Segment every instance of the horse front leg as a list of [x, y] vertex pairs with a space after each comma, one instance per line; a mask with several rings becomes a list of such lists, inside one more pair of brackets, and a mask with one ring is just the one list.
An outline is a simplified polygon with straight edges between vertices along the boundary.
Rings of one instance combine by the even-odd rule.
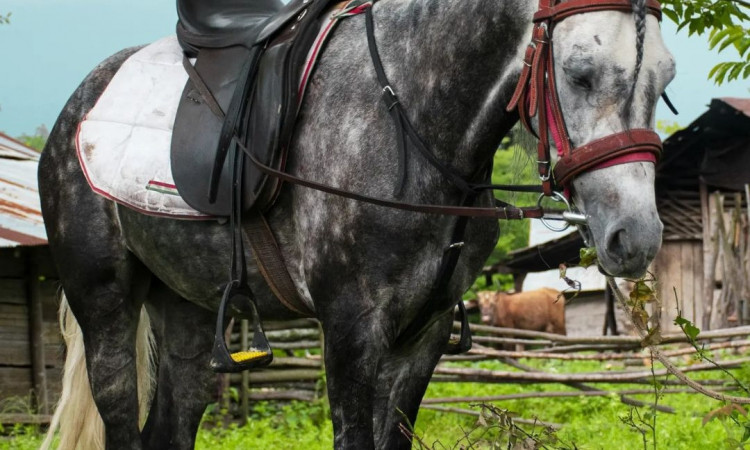
[[321, 321], [324, 333], [325, 359], [328, 395], [334, 432], [334, 449], [375, 449], [374, 438], [373, 417], [379, 361], [385, 347], [385, 335], [382, 330], [382, 324], [378, 318], [378, 312], [361, 304], [348, 299], [333, 303], [337, 305], [337, 310], [331, 312], [321, 311]]
[[453, 319], [453, 314], [447, 314], [437, 321], [417, 339], [401, 348], [392, 349], [383, 359], [378, 371], [377, 392], [375, 407], [375, 430], [376, 447], [380, 449], [410, 449], [413, 441], [400, 430], [401, 425], [409, 428], [415, 424], [421, 402], [435, 368], [441, 357], [450, 336]]

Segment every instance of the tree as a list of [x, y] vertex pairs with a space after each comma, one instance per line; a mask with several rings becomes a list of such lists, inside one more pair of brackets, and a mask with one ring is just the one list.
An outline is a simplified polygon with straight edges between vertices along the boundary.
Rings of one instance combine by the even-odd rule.
[[0, 14], [0, 24], [9, 24], [10, 22], [10, 18], [11, 14], [10, 12], [4, 15], [2, 14]]
[[46, 126], [43, 124], [36, 128], [35, 133], [31, 135], [24, 134], [16, 138], [25, 145], [29, 147], [33, 148], [39, 151], [42, 151], [47, 140], [49, 135], [49, 132]]
[[708, 32], [709, 47], [721, 52], [728, 48], [734, 48], [739, 59], [722, 62], [713, 67], [707, 77], [714, 80], [719, 85], [726, 81], [730, 81], [740, 78], [745, 79], [750, 78], [750, 30], [747, 26], [750, 21], [750, 1], [746, 0], [662, 0], [663, 14], [678, 25], [678, 31], [687, 28], [689, 35], [703, 35]]

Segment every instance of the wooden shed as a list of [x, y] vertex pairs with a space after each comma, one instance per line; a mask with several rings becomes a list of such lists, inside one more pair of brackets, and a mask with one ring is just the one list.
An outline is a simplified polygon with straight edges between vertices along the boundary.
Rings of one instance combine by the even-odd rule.
[[[683, 316], [705, 330], [713, 328], [750, 323], [747, 311], [750, 294], [750, 282], [746, 281], [742, 286], [729, 289], [723, 272], [732, 265], [723, 261], [724, 252], [718, 249], [720, 224], [725, 223], [725, 234], [732, 234], [732, 251], [739, 251], [739, 246], [749, 250], [747, 203], [747, 185], [750, 181], [750, 99], [722, 98], [712, 100], [707, 111], [684, 129], [677, 132], [664, 141], [664, 154], [657, 167], [656, 189], [657, 207], [664, 226], [663, 245], [652, 266], [652, 271], [658, 281], [656, 286], [661, 302], [661, 323], [663, 331], [676, 331], [675, 320], [678, 305]], [[537, 245], [533, 226], [531, 247], [510, 253], [509, 259], [489, 270], [515, 274], [517, 290], [533, 288], [543, 282], [558, 288], [561, 283], [557, 269], [560, 263], [577, 264], [579, 250], [584, 244], [576, 233], [544, 240]], [[592, 304], [603, 301], [607, 297], [602, 278], [586, 277], [583, 288]], [[729, 231], [731, 210], [736, 210], [737, 221]], [[747, 260], [737, 268], [750, 276]], [[731, 301], [739, 312], [721, 303]], [[716, 213], [719, 203], [725, 212], [722, 216]]]
[[[664, 155], [657, 169], [657, 204], [664, 227], [663, 244], [653, 266], [658, 279], [660, 296], [664, 300], [662, 326], [670, 326], [678, 305], [685, 316], [703, 329], [708, 329], [750, 323], [739, 311], [718, 307], [723, 295], [730, 295], [738, 306], [743, 300], [747, 308], [748, 292], [730, 292], [734, 288], [722, 282], [725, 263], [716, 260], [747, 245], [747, 186], [750, 181], [750, 99], [722, 98], [712, 100], [708, 110], [684, 129], [677, 132], [664, 142]], [[738, 213], [738, 221], [730, 232], [736, 248], [729, 250], [724, 256], [720, 243], [719, 228], [723, 225], [728, 228], [729, 213], [732, 209]], [[717, 213], [719, 206], [725, 214]]]
[[[44, 420], [59, 396], [63, 347], [56, 319], [57, 301], [57, 288], [56, 271], [50, 257], [40, 210], [36, 174], [39, 155], [36, 151], [5, 135], [0, 132], [0, 337], [4, 345], [0, 348], [0, 420], [5, 423]], [[38, 412], [42, 416], [32, 416]]]

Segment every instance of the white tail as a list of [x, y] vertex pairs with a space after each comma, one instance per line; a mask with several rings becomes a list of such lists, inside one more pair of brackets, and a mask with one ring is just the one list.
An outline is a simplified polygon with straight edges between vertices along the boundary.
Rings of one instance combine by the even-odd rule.
[[[61, 450], [104, 450], [104, 426], [92, 396], [86, 367], [83, 335], [63, 292], [59, 312], [60, 327], [67, 349], [67, 353], [63, 371], [62, 392], [50, 424], [50, 428], [40, 450], [47, 450], [51, 448], [56, 432], [59, 428], [59, 440], [57, 448]], [[154, 379], [154, 339], [148, 315], [144, 306], [141, 311], [137, 332], [136, 344], [137, 383], [139, 406], [139, 416], [141, 425], [145, 422], [153, 391]]]

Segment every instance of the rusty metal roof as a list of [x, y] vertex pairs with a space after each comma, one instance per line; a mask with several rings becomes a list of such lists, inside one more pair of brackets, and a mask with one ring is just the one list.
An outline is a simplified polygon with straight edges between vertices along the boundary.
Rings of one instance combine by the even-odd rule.
[[733, 108], [738, 111], [749, 117], [750, 117], [750, 98], [723, 97], [719, 99]]
[[24, 245], [43, 245], [47, 243], [47, 239], [40, 208], [37, 180], [37, 168], [39, 157], [39, 152], [4, 134], [0, 133], [0, 247], [12, 247]]

